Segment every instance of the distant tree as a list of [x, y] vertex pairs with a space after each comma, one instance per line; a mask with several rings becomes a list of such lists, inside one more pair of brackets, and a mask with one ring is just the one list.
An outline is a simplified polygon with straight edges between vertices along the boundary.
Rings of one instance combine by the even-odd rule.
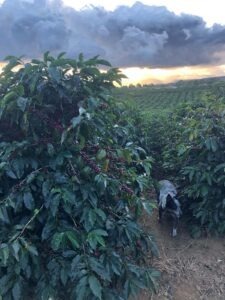
[[134, 88], [136, 86], [133, 84], [129, 84], [129, 88]]

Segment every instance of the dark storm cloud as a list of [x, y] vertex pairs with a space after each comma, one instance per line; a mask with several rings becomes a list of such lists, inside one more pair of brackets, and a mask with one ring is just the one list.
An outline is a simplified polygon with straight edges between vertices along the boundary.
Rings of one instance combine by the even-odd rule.
[[119, 67], [140, 66], [157, 67], [191, 65], [217, 63], [221, 58], [221, 54], [225, 48], [225, 27], [218, 24], [208, 28], [202, 18], [185, 14], [177, 15], [169, 11], [166, 7], [150, 6], [138, 2], [131, 7], [121, 6], [111, 12], [98, 7], [90, 7], [80, 11], [64, 6], [60, 0], [6, 0], [0, 8], [0, 58], [10, 55], [24, 55], [28, 57], [37, 57], [45, 51], [49, 50], [54, 53], [65, 51], [71, 56], [76, 56], [82, 51], [87, 58], [98, 54], [107, 59], [114, 65]]

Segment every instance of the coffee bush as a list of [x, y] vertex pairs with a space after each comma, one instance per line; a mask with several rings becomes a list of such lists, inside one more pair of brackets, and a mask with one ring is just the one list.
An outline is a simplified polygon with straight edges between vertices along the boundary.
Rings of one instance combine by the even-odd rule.
[[28, 63], [17, 57], [7, 57], [8, 62], [0, 76], [0, 295], [4, 300], [35, 299], [92, 299], [128, 299], [129, 295], [146, 288], [155, 289], [155, 281], [159, 274], [145, 263], [146, 253], [149, 249], [156, 254], [157, 250], [151, 236], [142, 229], [136, 220], [143, 208], [151, 211], [153, 205], [143, 199], [146, 186], [150, 178], [151, 161], [130, 136], [131, 125], [122, 119], [124, 111], [116, 105], [109, 93], [115, 82], [120, 83], [122, 75], [106, 61], [96, 57], [86, 60], [80, 55], [78, 59], [67, 58], [63, 53], [54, 58], [47, 52], [42, 60], [34, 59]]

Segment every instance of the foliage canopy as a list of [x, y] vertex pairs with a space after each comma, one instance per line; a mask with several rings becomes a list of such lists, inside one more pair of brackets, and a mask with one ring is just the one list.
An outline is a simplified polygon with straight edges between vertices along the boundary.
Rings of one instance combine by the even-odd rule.
[[[151, 210], [152, 206], [138, 196], [144, 192], [149, 177], [151, 164], [144, 150], [130, 140], [131, 125], [124, 121], [122, 112], [110, 96], [110, 90], [115, 82], [120, 83], [122, 75], [106, 61], [96, 57], [85, 61], [81, 54], [77, 60], [66, 58], [63, 53], [55, 58], [46, 52], [42, 61], [34, 59], [26, 64], [20, 58], [8, 57], [9, 62], [0, 77], [0, 295], [4, 299], [92, 299], [127, 299], [129, 295], [142, 288], [149, 287], [154, 290], [157, 272], [142, 264], [149, 246], [156, 254], [155, 244], [137, 223], [137, 217], [143, 208]], [[107, 69], [102, 73], [97, 66], [103, 66]]]

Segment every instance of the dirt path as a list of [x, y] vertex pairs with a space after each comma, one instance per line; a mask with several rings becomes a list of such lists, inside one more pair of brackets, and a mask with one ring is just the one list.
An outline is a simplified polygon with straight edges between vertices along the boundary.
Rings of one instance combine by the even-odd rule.
[[191, 238], [184, 226], [180, 224], [178, 236], [175, 238], [170, 237], [170, 224], [166, 221], [160, 226], [157, 221], [157, 212], [155, 212], [152, 217], [145, 216], [143, 222], [146, 229], [154, 234], [160, 251], [160, 258], [153, 261], [154, 266], [162, 272], [158, 293], [155, 295], [151, 295], [147, 292], [142, 293], [137, 299], [140, 300], [225, 300], [225, 239], [212, 237], [197, 239]]

